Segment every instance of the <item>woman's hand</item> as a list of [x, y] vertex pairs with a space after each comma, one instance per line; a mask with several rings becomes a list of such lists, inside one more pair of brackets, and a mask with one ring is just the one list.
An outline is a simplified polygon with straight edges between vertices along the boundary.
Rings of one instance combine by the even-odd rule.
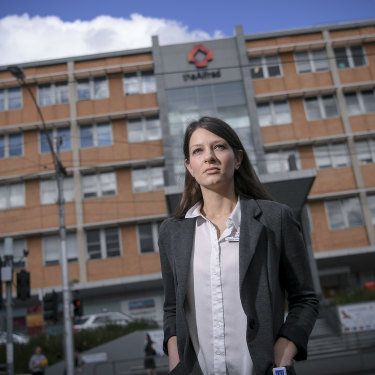
[[293, 358], [294, 358], [298, 351], [296, 345], [291, 341], [283, 337], [279, 337], [274, 346], [275, 364], [279, 367], [290, 366], [292, 363]]
[[177, 365], [180, 361], [178, 352], [177, 343], [177, 337], [175, 336], [173, 336], [169, 338], [168, 342], [168, 346], [169, 366], [169, 370], [172, 371]]

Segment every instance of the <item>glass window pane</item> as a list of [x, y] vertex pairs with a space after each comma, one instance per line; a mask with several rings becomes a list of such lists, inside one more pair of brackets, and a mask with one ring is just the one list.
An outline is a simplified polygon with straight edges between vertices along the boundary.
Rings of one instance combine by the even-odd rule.
[[96, 128], [97, 132], [98, 147], [99, 146], [104, 146], [111, 145], [112, 143], [111, 127], [109, 123], [101, 123], [103, 124], [98, 124]]
[[140, 119], [128, 119], [127, 122], [128, 137], [128, 141], [131, 143], [143, 142], [145, 139], [145, 133], [144, 135], [142, 120]]
[[311, 55], [312, 54], [316, 72], [325, 71], [329, 69], [329, 67], [328, 58], [325, 50], [314, 50], [316, 51], [311, 51]]
[[349, 153], [347, 146], [345, 143], [336, 143], [331, 145], [332, 156], [334, 165], [336, 167], [342, 167], [347, 166], [350, 164]]
[[359, 103], [358, 98], [356, 93], [346, 93], [345, 96], [345, 100], [348, 114], [350, 115], [354, 115], [361, 114], [360, 104]]
[[0, 209], [5, 209], [9, 206], [8, 202], [9, 196], [9, 190], [8, 186], [1, 186], [0, 184]]
[[160, 122], [158, 118], [153, 118], [149, 117], [151, 118], [146, 118], [146, 124], [147, 140], [156, 140], [161, 139], [161, 131]]
[[334, 49], [336, 60], [336, 62], [338, 69], [342, 69], [349, 68], [349, 63], [345, 47], [341, 48], [336, 48]]
[[0, 109], [1, 111], [5, 110], [5, 93], [4, 89], [0, 89]]
[[5, 156], [5, 140], [4, 136], [0, 136], [0, 158], [4, 158]]
[[74, 261], [78, 260], [78, 250], [76, 234], [74, 233], [68, 233], [66, 239], [68, 240], [66, 241], [67, 253], [68, 261]]
[[348, 223], [349, 227], [354, 227], [363, 226], [363, 221], [359, 198], [355, 197], [353, 198], [343, 199], [343, 207], [345, 211], [345, 213], [348, 219]]
[[52, 141], [52, 131], [48, 130], [50, 131], [44, 132], [46, 131], [40, 131], [40, 149], [41, 153], [46, 153], [50, 152], [50, 149], [47, 138], [47, 133], [48, 133]]
[[311, 72], [311, 66], [308, 55], [308, 52], [298, 52], [294, 54], [295, 59], [298, 73], [307, 73]]
[[323, 103], [325, 110], [326, 117], [334, 117], [338, 116], [338, 112], [335, 97], [332, 95], [325, 95], [327, 96], [322, 96]]
[[95, 175], [86, 175], [82, 177], [83, 185], [83, 197], [86, 198], [97, 197], [98, 195], [98, 185], [97, 176]]
[[71, 150], [71, 145], [70, 128], [60, 128], [57, 130], [57, 134], [58, 138], [62, 140], [62, 142], [60, 145], [60, 150], [63, 151]]
[[341, 207], [340, 200], [334, 200], [330, 201], [325, 201], [328, 217], [329, 225], [331, 230], [334, 230], [343, 229], [346, 227], [345, 220]]
[[20, 109], [22, 106], [22, 92], [21, 88], [12, 88], [8, 89], [8, 108], [9, 110]]
[[43, 180], [40, 182], [41, 192], [41, 203], [44, 204], [55, 204], [57, 201], [57, 185], [56, 180]]
[[63, 191], [65, 203], [66, 202], [74, 201], [75, 197], [74, 196], [74, 182], [72, 177], [65, 177], [63, 181]]
[[69, 91], [68, 86], [66, 82], [60, 82], [55, 84], [56, 94], [56, 104], [60, 104], [69, 102]]
[[289, 110], [289, 106], [287, 102], [288, 101], [279, 101], [273, 103], [275, 112], [276, 120], [276, 124], [281, 124], [290, 123], [291, 121], [291, 116]]
[[51, 236], [47, 236], [43, 237], [43, 241], [44, 259], [46, 265], [54, 265], [59, 263], [59, 261], [60, 255], [59, 257], [61, 246], [60, 248], [59, 238], [56, 234]]
[[364, 106], [367, 113], [371, 112], [375, 112], [375, 100], [374, 91], [370, 90], [365, 90], [367, 91], [362, 91], [361, 94], [363, 101]]
[[269, 103], [259, 103], [257, 106], [258, 115], [260, 126], [268, 126], [272, 125], [273, 121], [272, 120], [272, 114], [271, 110], [270, 105]]
[[250, 61], [251, 70], [251, 74], [252, 78], [256, 79], [259, 78], [264, 78], [263, 67], [262, 69], [261, 59], [259, 58], [251, 58]]
[[99, 78], [95, 78], [94, 81], [94, 99], [99, 99], [108, 98], [109, 96], [108, 82], [106, 78], [105, 77], [101, 77]]
[[154, 252], [154, 247], [152, 231], [152, 223], [143, 223], [145, 224], [140, 224], [139, 223], [138, 228], [140, 247], [140, 252], [143, 253], [147, 253]]
[[321, 146], [314, 146], [314, 154], [318, 170], [319, 169], [321, 169], [332, 168], [332, 164], [331, 159], [329, 154], [329, 150], [328, 146], [324, 145], [319, 145]]
[[9, 185], [10, 191], [10, 206], [13, 207], [18, 207], [25, 206], [25, 195], [24, 186], [23, 182], [18, 184], [13, 184]]
[[350, 47], [354, 66], [356, 67], [365, 65], [365, 59], [363, 51], [362, 46], [354, 46]]
[[161, 167], [157, 167], [159, 168], [151, 168], [151, 174], [152, 184], [153, 190], [158, 190], [163, 188], [164, 187], [164, 183], [163, 168]]
[[312, 121], [320, 119], [322, 117], [321, 114], [318, 100], [315, 96], [314, 98], [305, 98], [306, 109], [307, 113], [307, 119], [310, 121]]
[[93, 130], [91, 125], [87, 125], [83, 126], [80, 126], [80, 144], [81, 148], [86, 148], [95, 146], [94, 145], [93, 134]]
[[103, 196], [115, 195], [116, 193], [116, 175], [113, 171], [108, 173], [103, 173], [99, 175], [101, 190]]
[[9, 136], [9, 156], [11, 157], [22, 156], [23, 150], [22, 139], [22, 135], [20, 134], [12, 134], [10, 135]]
[[273, 173], [280, 172], [281, 170], [281, 166], [278, 152], [267, 152], [265, 155], [267, 168], [267, 172], [269, 173]]
[[84, 100], [90, 100], [90, 85], [89, 80], [79, 80], [77, 83], [77, 97], [79, 101]]
[[265, 57], [265, 59], [269, 77], [273, 77], [281, 75], [279, 60], [278, 56], [274, 55], [276, 56], [269, 56]]
[[112, 257], [119, 256], [120, 254], [120, 250], [119, 233], [118, 228], [106, 228], [105, 231], [106, 248], [107, 252], [107, 257]]
[[99, 259], [102, 257], [101, 254], [100, 232], [99, 230], [98, 230], [90, 230], [86, 231], [86, 238], [88, 255], [89, 259]]
[[123, 80], [124, 87], [124, 91], [125, 95], [130, 95], [139, 94], [140, 92], [139, 81], [138, 77], [136, 73], [128, 73], [130, 74], [125, 74]]
[[368, 202], [370, 210], [372, 222], [373, 225], [375, 225], [375, 195], [371, 195], [366, 198], [368, 198]]
[[54, 104], [54, 100], [53, 91], [51, 85], [52, 84], [44, 84], [46, 85], [42, 85], [38, 86], [38, 102], [40, 106], [46, 106]]
[[370, 145], [367, 140], [359, 140], [355, 142], [357, 157], [361, 164], [368, 164], [373, 162], [372, 154], [371, 152]]
[[133, 169], [132, 172], [132, 179], [133, 191], [136, 193], [149, 191], [148, 173], [146, 169]]
[[142, 72], [141, 76], [142, 80], [142, 92], [145, 93], [156, 92], [156, 83], [154, 74], [151, 72]]

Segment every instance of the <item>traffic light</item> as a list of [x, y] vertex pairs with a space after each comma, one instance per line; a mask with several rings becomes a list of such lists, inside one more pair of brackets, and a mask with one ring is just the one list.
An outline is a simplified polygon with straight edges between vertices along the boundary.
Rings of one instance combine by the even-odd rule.
[[43, 315], [44, 321], [52, 321], [56, 323], [58, 319], [58, 297], [57, 293], [54, 291], [51, 293], [49, 293], [44, 296], [43, 301]]
[[25, 300], [30, 297], [30, 273], [24, 270], [21, 270], [21, 271], [17, 273], [17, 298], [22, 299], [20, 300]]
[[76, 299], [73, 300], [73, 311], [74, 317], [78, 317], [82, 316], [83, 310], [83, 308], [81, 300], [76, 298]]

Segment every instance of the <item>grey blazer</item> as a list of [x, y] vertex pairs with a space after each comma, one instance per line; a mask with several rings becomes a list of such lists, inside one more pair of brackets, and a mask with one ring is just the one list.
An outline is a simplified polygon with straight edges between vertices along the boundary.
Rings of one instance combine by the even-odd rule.
[[[307, 255], [298, 224], [288, 206], [271, 201], [241, 198], [241, 230], [239, 246], [239, 261], [240, 297], [244, 311], [247, 316], [247, 344], [254, 366], [255, 374], [266, 375], [274, 365], [274, 343], [279, 336], [285, 337], [294, 342], [299, 350], [295, 360], [307, 359], [307, 341], [316, 320], [318, 312], [318, 301], [314, 292]], [[159, 235], [159, 246], [165, 298], [164, 305], [164, 350], [167, 355], [167, 341], [172, 336], [177, 336], [177, 341], [180, 363], [172, 372], [178, 374], [202, 374], [190, 337], [184, 310], [189, 270], [195, 230], [195, 219], [183, 219], [169, 218], [162, 223]], [[286, 292], [288, 297], [289, 311], [284, 323], [285, 301]]]

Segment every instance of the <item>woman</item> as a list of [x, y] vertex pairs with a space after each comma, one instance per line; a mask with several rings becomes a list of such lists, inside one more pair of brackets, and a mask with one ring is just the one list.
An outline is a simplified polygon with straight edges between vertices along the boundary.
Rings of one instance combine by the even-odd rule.
[[[309, 271], [308, 260], [298, 225], [287, 206], [274, 202], [260, 183], [238, 136], [230, 126], [220, 119], [204, 117], [188, 125], [184, 140], [184, 151], [186, 168], [184, 193], [175, 217], [165, 220], [160, 229], [159, 244], [165, 298], [164, 307], [164, 350], [169, 356], [169, 366], [172, 374], [204, 374], [257, 375], [293, 373], [292, 361], [306, 358], [307, 342], [318, 313], [318, 302], [315, 296]], [[289, 306], [288, 315], [284, 323], [285, 303], [285, 292], [288, 296]]]
[[155, 366], [155, 362], [154, 357], [156, 353], [156, 352], [152, 346], [154, 342], [151, 339], [150, 335], [148, 334], [149, 333], [145, 334], [145, 342], [144, 353], [145, 351], [144, 367], [147, 371], [147, 375], [156, 375]]

